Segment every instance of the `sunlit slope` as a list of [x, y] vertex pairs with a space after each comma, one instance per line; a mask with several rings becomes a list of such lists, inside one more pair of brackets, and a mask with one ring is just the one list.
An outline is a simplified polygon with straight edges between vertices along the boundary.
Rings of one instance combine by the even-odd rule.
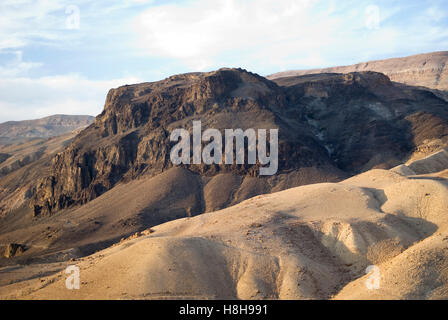
[[[37, 279], [1, 288], [1, 297], [18, 298], [110, 299], [129, 298], [149, 299], [164, 298], [232, 298], [250, 299], [267, 298], [279, 299], [412, 298], [418, 299], [447, 298], [448, 242], [447, 218], [448, 212], [448, 183], [443, 177], [430, 175], [405, 175], [390, 171], [375, 169], [341, 182], [307, 185], [249, 199], [235, 206], [223, 210], [169, 222], [152, 228], [154, 232], [124, 241], [112, 247], [75, 262], [81, 269], [81, 290], [66, 290], [63, 271], [41, 281]], [[365, 268], [375, 264], [380, 270], [380, 289], [370, 290], [365, 285]]]

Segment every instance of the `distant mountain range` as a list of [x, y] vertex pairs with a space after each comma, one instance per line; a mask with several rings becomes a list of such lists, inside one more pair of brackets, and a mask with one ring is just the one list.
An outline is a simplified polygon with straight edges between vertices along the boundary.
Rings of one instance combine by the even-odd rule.
[[393, 81], [415, 86], [422, 86], [433, 89], [444, 90], [448, 90], [448, 51], [441, 51], [404, 57], [364, 62], [348, 66], [341, 66], [318, 69], [298, 70], [284, 71], [267, 76], [268, 79], [276, 79], [286, 77], [322, 73], [344, 73], [366, 71], [373, 71], [382, 73], [386, 75]]
[[64, 134], [89, 125], [94, 121], [94, 117], [86, 115], [53, 115], [44, 118], [33, 120], [15, 121], [11, 121], [0, 123], [0, 143], [9, 143], [29, 140], [35, 138], [46, 138]]

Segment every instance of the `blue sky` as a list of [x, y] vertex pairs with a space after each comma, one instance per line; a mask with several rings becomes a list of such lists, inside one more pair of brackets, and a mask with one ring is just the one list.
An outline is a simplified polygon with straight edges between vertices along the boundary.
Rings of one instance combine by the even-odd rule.
[[178, 1], [138, 0], [71, 1], [67, 0], [1, 0], [0, 8], [0, 121], [30, 119], [58, 113], [96, 115], [101, 112], [108, 89], [130, 83], [159, 80], [176, 73], [213, 70], [222, 67], [240, 67], [265, 75], [284, 70], [346, 65], [368, 60], [404, 56], [433, 51], [448, 50], [448, 0], [413, 1], [280, 0], [190, 0]]

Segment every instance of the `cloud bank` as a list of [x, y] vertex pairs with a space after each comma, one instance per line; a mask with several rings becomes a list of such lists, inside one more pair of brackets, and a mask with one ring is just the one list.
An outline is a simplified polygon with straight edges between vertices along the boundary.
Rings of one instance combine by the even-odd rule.
[[346, 62], [349, 55], [353, 62], [408, 52], [419, 53], [448, 45], [448, 29], [441, 26], [446, 11], [436, 0], [417, 4], [412, 1], [363, 1], [269, 0], [196, 0], [178, 4], [170, 3], [153, 7], [138, 15], [134, 22], [134, 29], [138, 36], [138, 43], [148, 56], [168, 56], [182, 61], [191, 69], [211, 69], [223, 65], [244, 66], [261, 73], [291, 68], [307, 68], [329, 66]]

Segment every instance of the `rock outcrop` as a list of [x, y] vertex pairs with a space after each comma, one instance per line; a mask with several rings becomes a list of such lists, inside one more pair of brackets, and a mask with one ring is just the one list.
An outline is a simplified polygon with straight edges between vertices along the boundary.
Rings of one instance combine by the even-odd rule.
[[4, 256], [6, 258], [11, 258], [15, 256], [19, 255], [25, 251], [25, 246], [24, 246], [20, 244], [13, 243], [9, 243], [6, 247], [5, 249]]

